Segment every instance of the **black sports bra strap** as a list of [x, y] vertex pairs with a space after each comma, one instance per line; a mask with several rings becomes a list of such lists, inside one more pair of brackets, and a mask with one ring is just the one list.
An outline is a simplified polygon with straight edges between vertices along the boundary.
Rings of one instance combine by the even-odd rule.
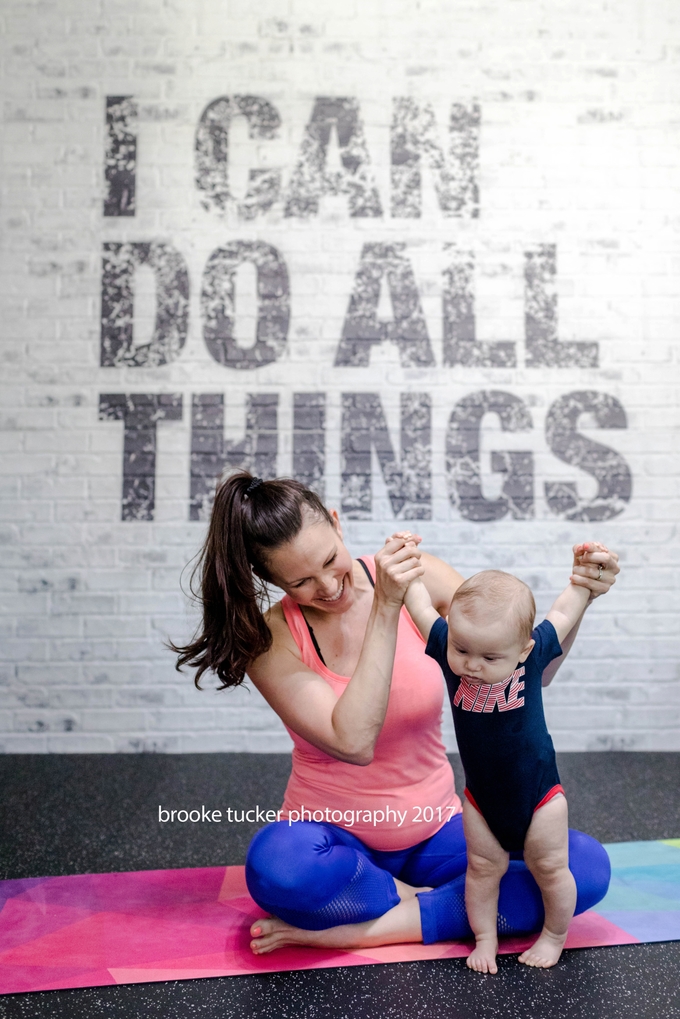
[[306, 624], [314, 647], [316, 653], [323, 665], [327, 667], [316, 638], [313, 630], [302, 610], [300, 608], [301, 613]]
[[360, 564], [365, 572], [373, 588], [375, 587], [375, 583], [367, 565], [361, 558], [356, 559]]

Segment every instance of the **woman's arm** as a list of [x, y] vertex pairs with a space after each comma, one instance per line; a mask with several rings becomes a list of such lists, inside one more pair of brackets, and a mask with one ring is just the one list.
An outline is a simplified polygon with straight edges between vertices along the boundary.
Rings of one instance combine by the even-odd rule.
[[284, 723], [303, 738], [334, 758], [357, 765], [367, 765], [372, 761], [375, 744], [384, 722], [390, 691], [399, 617], [404, 596], [410, 582], [422, 573], [419, 549], [405, 547], [402, 540], [389, 540], [376, 556], [376, 584], [373, 601], [357, 666], [344, 692], [338, 697], [328, 683], [301, 662], [297, 648], [280, 609], [271, 613], [269, 622], [273, 638], [272, 649], [249, 665], [248, 673], [252, 681]]
[[452, 567], [440, 559], [424, 551], [421, 554], [421, 562], [424, 568], [422, 579], [428, 590], [433, 606], [441, 616], [446, 617], [448, 613], [454, 593], [460, 585], [464, 582], [464, 578]]

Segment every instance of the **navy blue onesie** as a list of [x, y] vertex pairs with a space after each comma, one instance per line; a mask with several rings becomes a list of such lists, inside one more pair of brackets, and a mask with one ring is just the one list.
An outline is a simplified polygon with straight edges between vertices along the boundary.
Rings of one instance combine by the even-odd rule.
[[474, 684], [454, 674], [447, 662], [448, 625], [441, 617], [433, 623], [425, 652], [442, 667], [450, 698], [458, 746], [466, 778], [466, 796], [480, 812], [502, 847], [511, 852], [520, 852], [535, 809], [560, 782], [552, 740], [547, 730], [542, 703], [542, 674], [547, 665], [562, 653], [554, 626], [546, 619], [532, 633], [535, 644], [528, 658], [506, 680], [493, 684]]

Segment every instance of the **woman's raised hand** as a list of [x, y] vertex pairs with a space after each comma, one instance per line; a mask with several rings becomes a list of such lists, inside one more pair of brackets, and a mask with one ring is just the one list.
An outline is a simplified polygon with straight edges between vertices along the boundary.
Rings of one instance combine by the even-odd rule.
[[590, 601], [599, 596], [608, 592], [611, 586], [615, 583], [616, 577], [620, 570], [617, 553], [610, 551], [603, 543], [592, 541], [573, 546], [574, 560], [572, 570], [571, 583], [586, 587], [590, 590]]
[[376, 585], [375, 598], [382, 603], [401, 606], [410, 583], [415, 579], [423, 575], [424, 569], [420, 561], [421, 554], [418, 546], [422, 540], [420, 536], [406, 531], [394, 533], [391, 537], [387, 538], [383, 547], [375, 556], [376, 572]]

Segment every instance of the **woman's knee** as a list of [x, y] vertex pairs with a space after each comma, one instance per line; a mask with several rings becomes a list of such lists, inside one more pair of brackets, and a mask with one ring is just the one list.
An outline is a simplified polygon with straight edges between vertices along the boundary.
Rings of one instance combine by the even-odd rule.
[[611, 865], [606, 850], [597, 840], [582, 832], [569, 829], [569, 867], [575, 879], [577, 890], [576, 914], [582, 913], [602, 900], [607, 892], [611, 876]]
[[271, 873], [281, 862], [298, 853], [303, 846], [304, 841], [304, 833], [299, 832], [285, 821], [277, 821], [269, 824], [258, 831], [253, 837], [248, 848], [246, 858], [246, 867], [254, 873], [266, 872]]
[[299, 884], [308, 884], [310, 867], [313, 867], [318, 854], [326, 849], [327, 837], [323, 831], [319, 831], [320, 826], [310, 822], [299, 822], [289, 825], [287, 821], [276, 821], [259, 830], [253, 838], [248, 849], [246, 860], [246, 876], [294, 890]]
[[256, 833], [251, 842], [246, 856], [246, 881], [251, 895], [257, 902], [277, 903], [303, 899], [309, 908], [313, 908], [316, 901], [328, 901], [336, 886], [341, 887], [350, 881], [356, 870], [356, 852], [338, 843], [329, 827], [315, 822], [296, 822], [290, 825], [282, 820], [268, 825]]

